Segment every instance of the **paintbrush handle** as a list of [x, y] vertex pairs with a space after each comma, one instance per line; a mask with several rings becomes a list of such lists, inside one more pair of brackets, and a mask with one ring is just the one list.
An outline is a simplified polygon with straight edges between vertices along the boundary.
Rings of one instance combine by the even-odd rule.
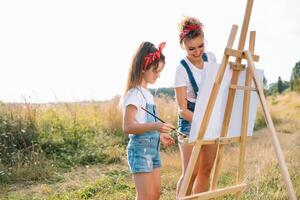
[[[140, 108], [142, 109], [149, 114], [157, 119], [163, 123], [167, 123], [166, 122], [158, 117], [152, 113], [150, 112], [146, 109], [142, 107]], [[178, 134], [183, 135], [185, 135], [179, 131], [175, 128], [172, 128], [172, 130], [176, 131]]]
[[142, 109], [152, 116], [154, 117], [163, 123], [167, 123], [166, 122], [158, 117], [152, 113], [150, 112], [146, 109], [142, 107], [140, 108]]

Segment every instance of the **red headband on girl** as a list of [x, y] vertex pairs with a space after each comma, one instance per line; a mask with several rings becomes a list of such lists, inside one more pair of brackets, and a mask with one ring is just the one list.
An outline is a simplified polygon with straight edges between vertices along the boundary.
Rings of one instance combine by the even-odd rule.
[[202, 26], [200, 25], [186, 25], [185, 27], [180, 34], [180, 40], [181, 40], [188, 34], [192, 31], [195, 30], [201, 30], [202, 28]]
[[162, 50], [165, 47], [166, 43], [167, 42], [163, 42], [159, 44], [158, 49], [158, 50], [152, 53], [150, 53], [146, 56], [144, 58], [144, 64], [142, 68], [144, 69], [142, 70], [145, 70], [147, 66], [154, 62], [154, 61], [159, 60], [161, 56]]

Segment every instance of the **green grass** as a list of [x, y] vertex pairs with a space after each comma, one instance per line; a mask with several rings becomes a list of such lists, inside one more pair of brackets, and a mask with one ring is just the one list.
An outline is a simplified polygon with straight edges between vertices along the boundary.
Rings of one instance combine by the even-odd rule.
[[[110, 101], [44, 105], [18, 104], [10, 105], [0, 104], [0, 199], [47, 199], [51, 200], [62, 199], [101, 199], [106, 200], [135, 199], [135, 188], [126, 163], [126, 146], [128, 139], [124, 137], [121, 128], [122, 117], [121, 112], [118, 108], [118, 97]], [[246, 177], [245, 179], [248, 185], [241, 198], [246, 200], [259, 199], [287, 199], [287, 193], [280, 174], [274, 152], [270, 144], [270, 138], [262, 134], [267, 132], [262, 113], [259, 109], [255, 125], [256, 132], [251, 143], [247, 144], [248, 151]], [[299, 158], [300, 148], [299, 137], [300, 105], [300, 95], [295, 93], [284, 93], [286, 94], [271, 97], [269, 101], [271, 114], [279, 134], [297, 196], [300, 199], [300, 162]], [[173, 147], [168, 149], [162, 148], [163, 167], [161, 171], [162, 177], [162, 200], [168, 200], [175, 199], [176, 184], [181, 172], [181, 166], [178, 148], [175, 144]], [[232, 166], [232, 161], [236, 161], [236, 145], [232, 145], [228, 149], [229, 153], [224, 162], [225, 169], [220, 178], [219, 187], [224, 187], [235, 183], [236, 167]], [[161, 118], [176, 125], [176, 103], [170, 99], [157, 99]], [[234, 199], [231, 195], [222, 199]]]
[[59, 194], [47, 199], [52, 200], [67, 200], [76, 199], [80, 200], [95, 199], [104, 199], [102, 200], [108, 199], [112, 200], [125, 199], [135, 199], [135, 189], [133, 184], [127, 182], [131, 179], [131, 174], [129, 174], [128, 170], [124, 170], [118, 171], [114, 170], [109, 172], [105, 174], [105, 176], [98, 180], [93, 184], [88, 185], [78, 190], [62, 194]]

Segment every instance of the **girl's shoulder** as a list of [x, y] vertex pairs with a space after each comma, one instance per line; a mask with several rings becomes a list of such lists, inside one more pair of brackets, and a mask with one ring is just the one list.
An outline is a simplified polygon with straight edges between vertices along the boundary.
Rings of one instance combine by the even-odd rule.
[[152, 94], [148, 89], [140, 87], [141, 88], [138, 88], [139, 91], [142, 96], [146, 101], [148, 103], [149, 103], [153, 104], [154, 102], [154, 98]]
[[126, 101], [130, 99], [141, 99], [142, 97], [142, 96], [139, 90], [137, 89], [139, 88], [132, 88], [128, 90], [126, 94], [125, 94], [123, 98], [125, 102]]
[[153, 102], [153, 96], [150, 91], [144, 88], [138, 87], [134, 87], [136, 88], [132, 88], [125, 94], [123, 99], [126, 105], [126, 102], [131, 101], [129, 102], [133, 101], [142, 103], [143, 102]]
[[122, 99], [121, 104], [123, 108], [124, 108], [131, 104], [136, 106], [137, 108], [139, 103], [140, 105], [141, 99], [141, 98], [138, 92], [139, 91], [134, 88], [133, 88], [129, 90], [122, 96]]
[[137, 95], [139, 92], [138, 88], [134, 87], [136, 88], [133, 88], [129, 89], [125, 95], [126, 96]]

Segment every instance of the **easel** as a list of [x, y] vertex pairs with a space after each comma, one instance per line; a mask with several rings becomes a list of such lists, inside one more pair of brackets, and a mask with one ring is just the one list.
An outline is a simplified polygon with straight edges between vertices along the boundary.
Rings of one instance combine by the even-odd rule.
[[[196, 141], [193, 148], [192, 154], [187, 167], [178, 196], [179, 200], [192, 199], [210, 199], [230, 194], [236, 194], [236, 198], [240, 199], [241, 192], [245, 189], [246, 185], [243, 181], [245, 152], [247, 133], [249, 111], [250, 95], [250, 91], [256, 91], [258, 94], [268, 128], [270, 132], [272, 143], [275, 149], [276, 155], [278, 159], [281, 172], [288, 190], [289, 199], [296, 200], [296, 197], [283, 155], [269, 111], [267, 107], [266, 99], [263, 92], [262, 86], [256, 73], [254, 62], [259, 60], [259, 55], [254, 55], [255, 39], [255, 31], [250, 31], [249, 50], [244, 51], [244, 47], [248, 29], [252, 8], [254, 0], [248, 0], [245, 13], [239, 42], [237, 50], [232, 49], [238, 26], [233, 24], [220, 67], [210, 95], [208, 104], [205, 111], [204, 117], [201, 124]], [[203, 140], [221, 84], [230, 55], [236, 58], [235, 62], [231, 62], [229, 63], [233, 71], [225, 110], [225, 114], [221, 131], [220, 138], [213, 140]], [[195, 167], [197, 163], [202, 144], [218, 144], [218, 151], [215, 162], [214, 172], [212, 178], [211, 187], [209, 191], [197, 194], [191, 194], [192, 187], [197, 173]], [[240, 143], [240, 147], [239, 162], [236, 183], [234, 186], [218, 189], [217, 190], [217, 185], [220, 173], [225, 144], [229, 144], [231, 143]], [[228, 131], [236, 90], [244, 90], [243, 109], [242, 119], [241, 136], [233, 139], [226, 137]], [[245, 86], [238, 86], [237, 83], [240, 71], [246, 70], [246, 75]], [[242, 59], [247, 59], [247, 67], [242, 64]], [[251, 87], [252, 79], [255, 85], [255, 89]]]

